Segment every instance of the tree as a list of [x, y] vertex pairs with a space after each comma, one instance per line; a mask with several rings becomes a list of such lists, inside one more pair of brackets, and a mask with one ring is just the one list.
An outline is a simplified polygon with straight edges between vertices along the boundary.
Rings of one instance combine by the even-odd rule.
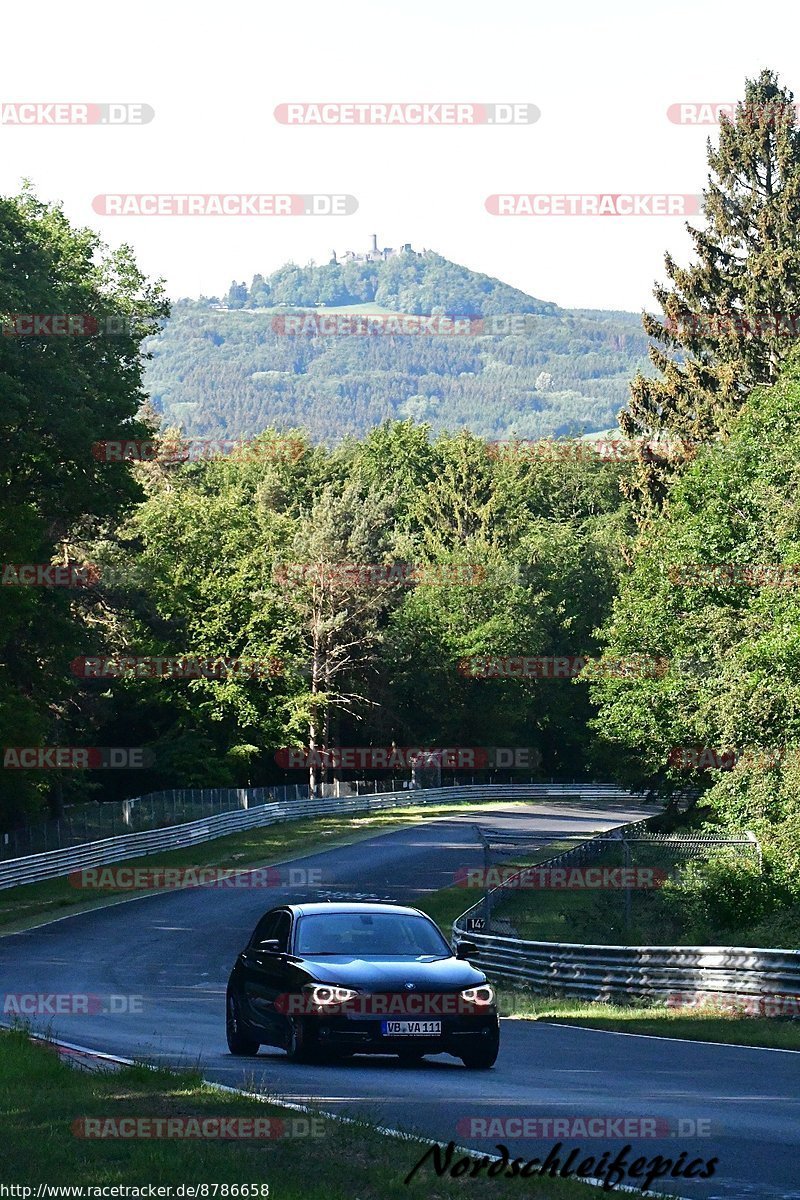
[[228, 308], [235, 309], [241, 309], [248, 303], [248, 289], [245, 282], [232, 281], [224, 302]]
[[[3, 397], [4, 436], [0, 448], [0, 488], [4, 494], [0, 524], [0, 561], [5, 564], [67, 562], [73, 557], [77, 531], [89, 524], [100, 528], [114, 520], [141, 495], [127, 462], [103, 461], [96, 446], [113, 440], [147, 438], [153, 430], [136, 416], [144, 399], [140, 342], [156, 331], [167, 310], [160, 284], [149, 284], [138, 270], [128, 246], [110, 254], [91, 230], [72, 228], [60, 207], [43, 204], [27, 186], [18, 197], [0, 198], [0, 320], [6, 336], [0, 337], [0, 393]], [[0, 592], [0, 743], [4, 746], [47, 744], [75, 731], [76, 711], [68, 667], [78, 637], [75, 595], [60, 588], [4, 586]], [[7, 824], [46, 795], [53, 775], [6, 772], [4, 820]], [[62, 800], [58, 785], [48, 793], [56, 813]], [[39, 329], [26, 334], [25, 318], [40, 318]]]
[[297, 614], [309, 672], [307, 688], [293, 697], [295, 723], [299, 719], [306, 724], [309, 756], [309, 785], [313, 795], [326, 770], [319, 751], [329, 747], [332, 713], [342, 711], [360, 720], [371, 703], [367, 677], [381, 640], [380, 619], [402, 591], [401, 585], [383, 577], [380, 567], [389, 558], [393, 541], [390, 499], [363, 488], [358, 478], [346, 480], [342, 486], [326, 486], [295, 533], [289, 549], [292, 564], [284, 571], [290, 588], [286, 603]]
[[[595, 733], [631, 765], [628, 777], [674, 793], [691, 785], [705, 790], [703, 800], [728, 827], [753, 829], [765, 842], [775, 875], [790, 883], [798, 897], [800, 795], [800, 594], [798, 590], [800, 531], [800, 350], [796, 349], [775, 386], [755, 389], [731, 427], [729, 441], [704, 448], [672, 488], [668, 510], [643, 534], [634, 570], [624, 582], [604, 632], [607, 658], [640, 653], [668, 660], [670, 668], [661, 678], [599, 678], [592, 689], [600, 708]], [[692, 758], [692, 748], [707, 747], [714, 754]]]
[[628, 493], [637, 499], [642, 516], [663, 502], [673, 471], [695, 446], [727, 434], [730, 423], [754, 385], [774, 382], [788, 353], [800, 332], [800, 137], [792, 92], [780, 86], [774, 73], [764, 69], [757, 79], [745, 81], [745, 96], [731, 121], [722, 113], [718, 148], [708, 143], [709, 180], [702, 205], [707, 227], [701, 230], [687, 224], [698, 260], [683, 269], [667, 253], [665, 263], [672, 287], [657, 285], [654, 292], [665, 317], [643, 314], [642, 325], [652, 339], [650, 357], [658, 376], [637, 375], [632, 382], [630, 401], [619, 417], [623, 432], [646, 443]]

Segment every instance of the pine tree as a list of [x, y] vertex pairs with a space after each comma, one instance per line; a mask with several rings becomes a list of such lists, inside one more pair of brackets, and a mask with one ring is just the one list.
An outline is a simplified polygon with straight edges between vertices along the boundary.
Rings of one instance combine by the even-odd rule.
[[702, 231], [687, 224], [699, 260], [682, 269], [669, 254], [665, 255], [666, 272], [673, 286], [657, 285], [653, 292], [665, 316], [661, 320], [644, 312], [641, 323], [652, 340], [650, 358], [660, 375], [654, 378], [637, 375], [632, 382], [629, 405], [620, 415], [620, 424], [627, 437], [641, 441], [639, 466], [627, 488], [642, 517], [663, 503], [673, 472], [698, 443], [722, 437], [753, 385], [774, 381], [789, 350], [800, 335], [800, 134], [792, 92], [780, 86], [776, 74], [765, 69], [756, 80], [746, 80], [744, 101], [737, 104], [733, 120], [721, 114], [718, 148], [708, 142], [709, 178], [702, 204], [707, 226]]

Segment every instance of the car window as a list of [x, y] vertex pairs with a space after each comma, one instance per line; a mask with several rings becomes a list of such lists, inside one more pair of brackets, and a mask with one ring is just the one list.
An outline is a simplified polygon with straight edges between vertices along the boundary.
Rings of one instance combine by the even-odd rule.
[[278, 914], [274, 932], [270, 936], [277, 939], [280, 944], [280, 951], [285, 952], [288, 950], [289, 938], [291, 926], [291, 918], [289, 913], [285, 912]]
[[295, 951], [298, 955], [335, 954], [350, 954], [360, 956], [417, 956], [430, 955], [442, 957], [451, 955], [450, 948], [438, 929], [424, 917], [406, 914], [388, 913], [356, 913], [311, 914], [302, 917], [299, 923]]
[[276, 932], [281, 914], [278, 912], [269, 912], [260, 920], [252, 936], [250, 943], [250, 947], [255, 947], [262, 941], [274, 938], [278, 936]]

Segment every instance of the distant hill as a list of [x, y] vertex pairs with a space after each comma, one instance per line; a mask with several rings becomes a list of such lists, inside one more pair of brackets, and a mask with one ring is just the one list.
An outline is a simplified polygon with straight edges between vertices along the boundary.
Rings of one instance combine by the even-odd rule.
[[[254, 435], [266, 426], [307, 428], [314, 439], [333, 443], [346, 435], [360, 436], [386, 418], [410, 418], [443, 430], [467, 427], [482, 437], [576, 435], [612, 427], [627, 398], [627, 383], [638, 368], [651, 373], [638, 314], [564, 309], [433, 254], [408, 251], [383, 260], [282, 267], [269, 276], [255, 275], [250, 286], [234, 282], [226, 297], [178, 301], [164, 330], [147, 345], [154, 356], [145, 376], [154, 404], [168, 422], [182, 425], [188, 435], [234, 438]], [[497, 320], [516, 313], [515, 333], [489, 333], [474, 319], [472, 335], [366, 333], [343, 332], [343, 317], [378, 313]], [[286, 320], [302, 312], [327, 317], [338, 314], [338, 333], [318, 333], [314, 316], [302, 322]], [[288, 330], [302, 326], [306, 332], [291, 335]]]

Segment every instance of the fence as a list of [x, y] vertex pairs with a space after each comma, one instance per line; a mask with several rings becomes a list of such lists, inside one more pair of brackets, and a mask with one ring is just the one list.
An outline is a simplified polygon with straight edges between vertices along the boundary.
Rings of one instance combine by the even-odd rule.
[[230, 833], [283, 821], [334, 813], [365, 812], [404, 806], [448, 802], [576, 796], [593, 801], [634, 801], [643, 799], [618, 787], [590, 784], [550, 785], [541, 783], [504, 785], [483, 784], [420, 790], [386, 790], [385, 781], [357, 785], [372, 790], [346, 795], [342, 791], [353, 789], [356, 785], [326, 785], [331, 795], [309, 798], [307, 787], [299, 789], [306, 795], [297, 795], [296, 787], [269, 789], [225, 789], [225, 796], [215, 789], [217, 802], [238, 803], [238, 807], [186, 823], [150, 830], [144, 830], [0, 862], [0, 889], [66, 875], [79, 869], [99, 866], [161, 851], [189, 847]]
[[[524, 940], [476, 930], [475, 926], [487, 921], [514, 892], [507, 885], [494, 888], [457, 918], [453, 925], [454, 939], [469, 938], [479, 949], [473, 960], [492, 976], [509, 982], [531, 984], [534, 990], [581, 997], [596, 1001], [637, 998], [667, 1002], [677, 1007], [715, 1000], [724, 1006], [739, 1005], [759, 1014], [800, 1015], [800, 951], [729, 947], [597, 945]], [[612, 838], [604, 833], [537, 865], [584, 864], [601, 853]], [[752, 833], [741, 838], [724, 839], [696, 834], [686, 840], [689, 857], [713, 846], [731, 844], [747, 847], [760, 858], [760, 848]], [[655, 846], [673, 841], [668, 835], [650, 834], [647, 820], [618, 827], [613, 840], [645, 841]]]
[[[752, 832], [736, 837], [721, 837], [710, 834], [673, 835], [651, 832], [647, 826], [650, 819], [585, 838], [570, 832], [547, 834], [489, 829], [480, 825], [476, 826], [484, 851], [484, 898], [481, 904], [480, 924], [471, 918], [470, 928], [477, 927], [487, 933], [492, 931], [491, 916], [500, 906], [519, 896], [520, 877], [526, 867], [497, 867], [492, 860], [511, 855], [541, 869], [572, 865], [582, 866], [601, 855], [603, 868], [624, 868], [631, 880], [630, 886], [619, 888], [624, 901], [624, 918], [626, 931], [630, 932], [633, 894], [637, 895], [637, 909], [641, 915], [658, 900], [654, 880], [663, 881], [672, 873], [678, 863], [707, 855], [710, 850], [725, 846], [754, 857], [762, 870], [762, 855], [760, 845]], [[529, 856], [531, 847], [540, 850], [543, 842], [559, 844], [578, 842], [569, 849], [541, 860], [537, 854], [534, 864]], [[536, 914], [524, 907], [515, 915], [517, 924], [514, 933], [523, 938], [531, 935], [526, 927]], [[639, 890], [633, 877], [643, 869], [651, 874], [651, 883]], [[612, 922], [616, 918], [612, 906], [607, 914]], [[495, 887], [491, 887], [492, 878], [500, 880]], [[606, 891], [602, 898], [611, 899]]]
[[[68, 808], [60, 819], [31, 825], [0, 834], [0, 861], [79, 845], [127, 833], [179, 824], [229, 811], [276, 801], [287, 802], [309, 797], [308, 785], [297, 784], [254, 788], [221, 788], [165, 790], [118, 802], [81, 804]], [[344, 796], [406, 790], [404, 782], [395, 778], [376, 781], [335, 782], [322, 785], [321, 794], [328, 796]], [[626, 795], [622, 790], [600, 784], [551, 784], [539, 782], [530, 785], [543, 794], [571, 794], [576, 787], [596, 790], [599, 796]], [[460, 780], [462, 784], [475, 785], [473, 778]]]

